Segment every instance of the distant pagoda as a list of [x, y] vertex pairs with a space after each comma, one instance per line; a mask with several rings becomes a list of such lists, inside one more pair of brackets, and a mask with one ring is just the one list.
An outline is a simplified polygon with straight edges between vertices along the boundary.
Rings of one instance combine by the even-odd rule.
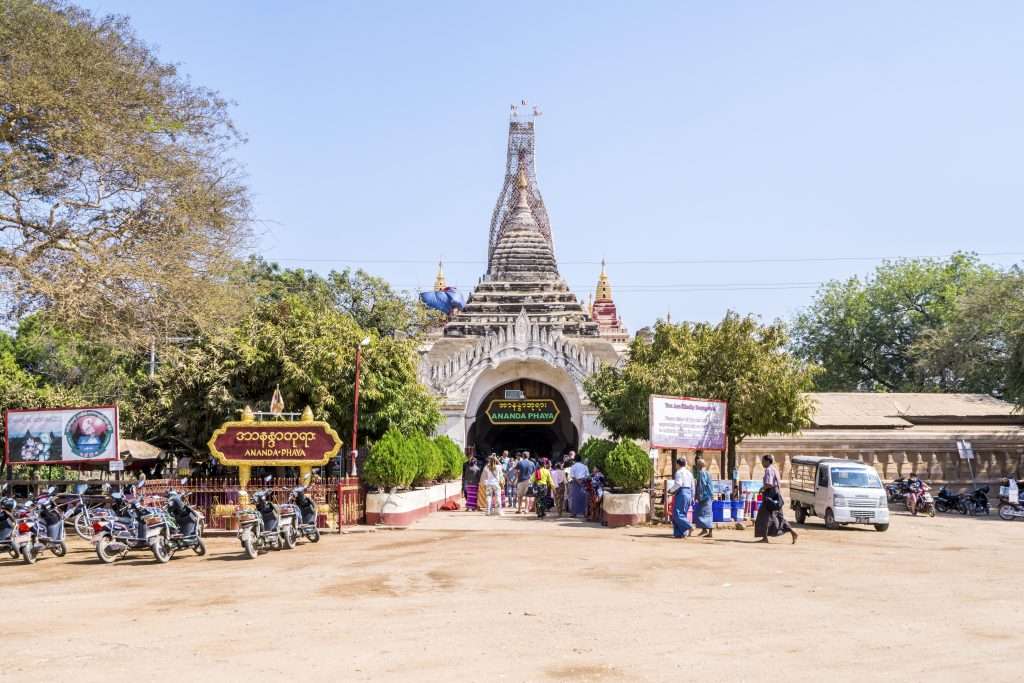
[[601, 271], [595, 293], [589, 308], [590, 315], [599, 327], [600, 336], [606, 338], [613, 343], [623, 344], [628, 342], [628, 331], [618, 316], [617, 309], [613, 299], [610, 282], [606, 272], [606, 265], [603, 259]]
[[492, 219], [488, 255], [488, 270], [469, 297], [464, 308], [453, 316], [444, 329], [444, 336], [483, 336], [495, 333], [513, 323], [524, 311], [530, 323], [564, 336], [600, 337], [599, 325], [592, 320], [558, 272], [546, 210], [537, 187], [534, 166], [534, 122], [517, 121], [510, 122], [506, 176]]

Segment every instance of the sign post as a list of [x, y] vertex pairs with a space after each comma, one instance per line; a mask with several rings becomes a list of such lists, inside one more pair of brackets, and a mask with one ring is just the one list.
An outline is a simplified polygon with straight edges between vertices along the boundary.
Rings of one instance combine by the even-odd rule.
[[968, 464], [971, 476], [972, 485], [976, 485], [973, 464], [975, 456], [971, 442], [967, 440], [960, 439], [956, 442], [959, 455], [961, 460], [966, 460]]
[[311, 410], [306, 408], [300, 421], [288, 422], [256, 422], [251, 413], [244, 413], [241, 421], [227, 421], [214, 432], [207, 444], [211, 453], [222, 465], [238, 467], [240, 489], [245, 490], [248, 484], [252, 466], [298, 466], [302, 478], [315, 466], [323, 466], [341, 449], [341, 438], [327, 422], [313, 420]]
[[727, 450], [727, 402], [719, 400], [650, 395], [649, 425], [650, 443], [652, 448], [691, 450]]
[[9, 465], [16, 464], [84, 464], [117, 461], [119, 457], [118, 426], [118, 410], [116, 405], [53, 409], [5, 409], [5, 463]]

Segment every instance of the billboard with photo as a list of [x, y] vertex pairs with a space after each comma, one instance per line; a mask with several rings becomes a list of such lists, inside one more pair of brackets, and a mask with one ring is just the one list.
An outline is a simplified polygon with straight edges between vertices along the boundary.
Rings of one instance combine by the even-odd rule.
[[651, 395], [650, 400], [650, 442], [652, 447], [667, 449], [698, 450], [726, 450], [727, 402], [718, 400]]
[[9, 409], [5, 411], [5, 464], [45, 464], [103, 462], [119, 459], [118, 430], [118, 414], [116, 406], [89, 406], [77, 408], [45, 409]]

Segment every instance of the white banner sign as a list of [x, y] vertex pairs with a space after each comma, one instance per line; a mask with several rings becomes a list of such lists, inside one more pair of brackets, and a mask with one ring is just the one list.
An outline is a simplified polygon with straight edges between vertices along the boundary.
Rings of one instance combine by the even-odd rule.
[[95, 462], [114, 460], [118, 459], [118, 414], [116, 406], [95, 406], [69, 409], [10, 409], [5, 412], [5, 462], [16, 464], [41, 464]]
[[727, 403], [723, 401], [651, 395], [650, 400], [650, 442], [652, 447], [671, 449], [696, 450], [702, 449], [713, 450], [725, 450], [726, 446]]

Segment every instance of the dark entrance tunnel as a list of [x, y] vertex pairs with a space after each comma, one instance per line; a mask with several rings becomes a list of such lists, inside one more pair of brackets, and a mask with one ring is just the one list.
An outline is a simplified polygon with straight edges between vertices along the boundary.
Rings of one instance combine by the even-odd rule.
[[[521, 379], [506, 383], [493, 390], [481, 403], [476, 415], [476, 419], [469, 431], [467, 441], [477, 455], [487, 455], [493, 452], [499, 454], [503, 451], [515, 452], [526, 450], [535, 455], [557, 459], [570, 450], [578, 450], [578, 435], [566, 402], [560, 393], [549, 385], [531, 379]], [[503, 401], [506, 397], [505, 390], [520, 390], [527, 400], [552, 400], [557, 408], [557, 416], [551, 424], [533, 424], [529, 418], [523, 419], [520, 424], [495, 424], [487, 411], [493, 401]]]

